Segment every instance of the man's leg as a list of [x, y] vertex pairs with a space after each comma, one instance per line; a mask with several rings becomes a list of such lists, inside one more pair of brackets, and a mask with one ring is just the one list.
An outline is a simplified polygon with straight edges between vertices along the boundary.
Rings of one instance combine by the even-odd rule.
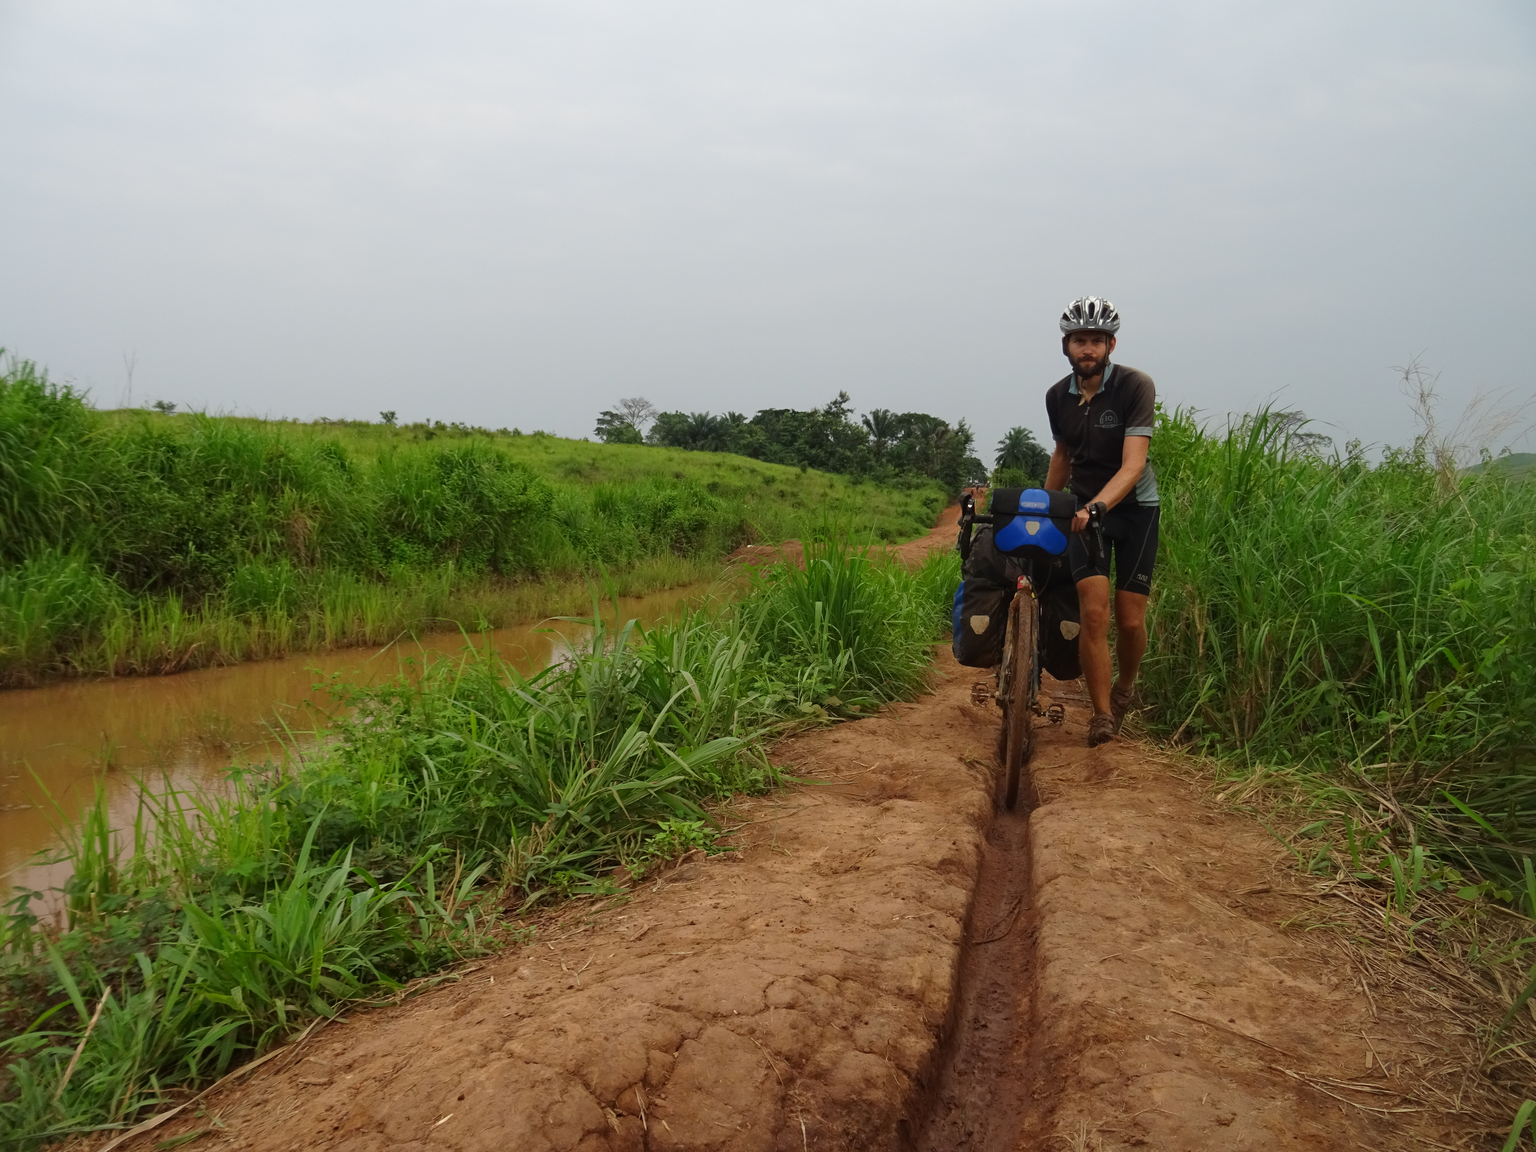
[[[1077, 582], [1080, 613], [1079, 655], [1094, 715], [1110, 713], [1111, 662], [1108, 641], [1108, 630], [1110, 614], [1109, 577], [1094, 575]], [[1143, 647], [1145, 643], [1144, 620], [1143, 615]]]
[[1147, 646], [1146, 615], [1149, 596], [1117, 589], [1115, 596], [1114, 613], [1117, 636], [1116, 650], [1118, 671], [1115, 681], [1115, 688], [1129, 690], [1136, 680]]
[[1115, 509], [1105, 535], [1113, 534], [1116, 578], [1115, 614], [1118, 675], [1109, 696], [1117, 731], [1133, 701], [1133, 689], [1147, 646], [1146, 616], [1151, 578], [1156, 559], [1160, 510], [1153, 508]]

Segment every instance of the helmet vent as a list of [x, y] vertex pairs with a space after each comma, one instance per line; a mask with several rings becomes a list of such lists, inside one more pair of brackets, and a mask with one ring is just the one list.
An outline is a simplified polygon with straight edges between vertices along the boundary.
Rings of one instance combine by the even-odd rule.
[[1065, 334], [1080, 331], [1101, 331], [1111, 335], [1115, 334], [1120, 326], [1120, 318], [1113, 304], [1105, 299], [1093, 296], [1085, 296], [1071, 302], [1064, 311], [1060, 320], [1060, 329]]

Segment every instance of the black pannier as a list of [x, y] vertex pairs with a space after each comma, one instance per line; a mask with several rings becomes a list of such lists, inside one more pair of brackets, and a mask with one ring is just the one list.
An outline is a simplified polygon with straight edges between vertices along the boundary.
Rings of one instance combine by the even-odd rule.
[[1065, 545], [1078, 500], [1070, 494], [1032, 489], [993, 489], [990, 512], [997, 519], [991, 527], [979, 527], [971, 540], [953, 610], [953, 653], [960, 664], [972, 667], [992, 667], [1001, 663], [1007, 612], [1021, 575], [1029, 575], [1041, 602], [1041, 644], [1044, 669], [1057, 680], [1074, 680], [1081, 674], [1077, 641], [1080, 620], [1077, 592], [1068, 567]]
[[965, 575], [955, 595], [953, 610], [953, 633], [952, 648], [957, 661], [964, 666], [988, 668], [1001, 664], [1004, 643], [1008, 606], [1014, 593], [1012, 589], [1003, 587], [977, 575]]
[[[1066, 564], [1064, 558], [1053, 562], [1052, 578], [1040, 595], [1042, 663], [1046, 672], [1059, 681], [1075, 681], [1081, 674], [1078, 639], [1080, 628], [1079, 601], [1075, 586], [1066, 570]], [[1063, 570], [1059, 579], [1054, 569], [1058, 563]]]
[[1005, 637], [1007, 612], [1016, 588], [1018, 575], [1024, 571], [1019, 562], [998, 552], [993, 543], [991, 528], [982, 528], [974, 536], [962, 568], [962, 582], [955, 595], [952, 622], [954, 655], [960, 664], [971, 667], [992, 667], [1001, 663]]

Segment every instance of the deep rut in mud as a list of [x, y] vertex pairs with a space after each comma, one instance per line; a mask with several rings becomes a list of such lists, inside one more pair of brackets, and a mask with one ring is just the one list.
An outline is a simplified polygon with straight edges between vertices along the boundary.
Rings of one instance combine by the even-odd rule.
[[[1250, 1152], [1498, 1148], [1469, 1139], [1464, 1120], [1426, 1102], [1405, 1069], [1444, 1067], [1458, 1039], [1433, 1033], [1439, 1017], [1367, 971], [1322, 935], [1287, 929], [1299, 915], [1327, 916], [1319, 898], [1296, 886], [1287, 855], [1256, 820], [1219, 810], [1165, 758], [1128, 740], [1086, 748], [1087, 709], [1076, 685], [1047, 683], [1050, 696], [1067, 704], [1064, 723], [1039, 729], [1024, 810], [999, 812], [990, 798], [998, 712], [971, 697], [976, 674], [939, 650], [931, 694], [856, 723], [803, 733], [777, 745], [774, 759], [809, 784], [732, 804], [734, 853], [687, 859], [613, 899], [572, 904], [540, 925], [538, 938], [467, 966], [404, 1004], [339, 1021], [198, 1104], [218, 1123], [226, 1152], [501, 1152], [840, 1152], [900, 1148], [962, 1152]], [[136, 1152], [194, 1135], [207, 1121], [188, 1112], [122, 1150]]]
[[1031, 1106], [1031, 1085], [1020, 1079], [1020, 1070], [1026, 1068], [1033, 1029], [1034, 985], [1034, 935], [1029, 814], [1021, 804], [1013, 813], [1000, 808], [988, 830], [962, 961], [953, 1025], [941, 1044], [936, 1081], [911, 1109], [917, 1121], [913, 1131], [903, 1133], [914, 1152], [948, 1152], [959, 1147], [986, 1152], [1014, 1152]]
[[[963, 935], [949, 1014], [905, 1104], [901, 1144], [914, 1152], [1025, 1152], [1066, 1147], [1102, 1152], [1147, 1148], [1173, 1152], [1268, 1152], [1272, 1149], [1415, 1148], [1468, 1147], [1450, 1124], [1382, 1070], [1444, 1057], [1444, 1040], [1388, 1023], [1333, 945], [1284, 931], [1302, 898], [1260, 826], [1218, 811], [1130, 740], [1085, 748], [1087, 709], [1079, 685], [1046, 680], [1045, 693], [1066, 705], [1065, 723], [1040, 728], [1016, 813], [993, 806]], [[1383, 1066], [1366, 1060], [1388, 1046], [1396, 1052]]]

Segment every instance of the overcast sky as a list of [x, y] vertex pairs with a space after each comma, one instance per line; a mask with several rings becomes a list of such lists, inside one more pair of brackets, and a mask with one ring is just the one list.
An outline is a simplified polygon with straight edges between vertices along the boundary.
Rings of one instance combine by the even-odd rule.
[[971, 0], [457, 3], [0, 3], [0, 345], [85, 388], [105, 408], [131, 397], [256, 415], [432, 418], [590, 436], [596, 412], [631, 394], [686, 411], [820, 405], [845, 388], [861, 411], [881, 407], [969, 419], [985, 452], [1012, 423], [1045, 432], [1042, 391], [1065, 371], [1055, 323], [1065, 302], [1083, 292], [1109, 296], [1125, 318], [1117, 360], [1151, 373], [1165, 402], [1221, 414], [1275, 401], [1307, 411], [1337, 437], [1403, 443], [1415, 429], [1391, 368], [1418, 354], [1440, 375], [1449, 417], [1478, 388], [1536, 392], [1527, 368], [1536, 301], [1536, 4], [1510, 2], [990, 2]]

